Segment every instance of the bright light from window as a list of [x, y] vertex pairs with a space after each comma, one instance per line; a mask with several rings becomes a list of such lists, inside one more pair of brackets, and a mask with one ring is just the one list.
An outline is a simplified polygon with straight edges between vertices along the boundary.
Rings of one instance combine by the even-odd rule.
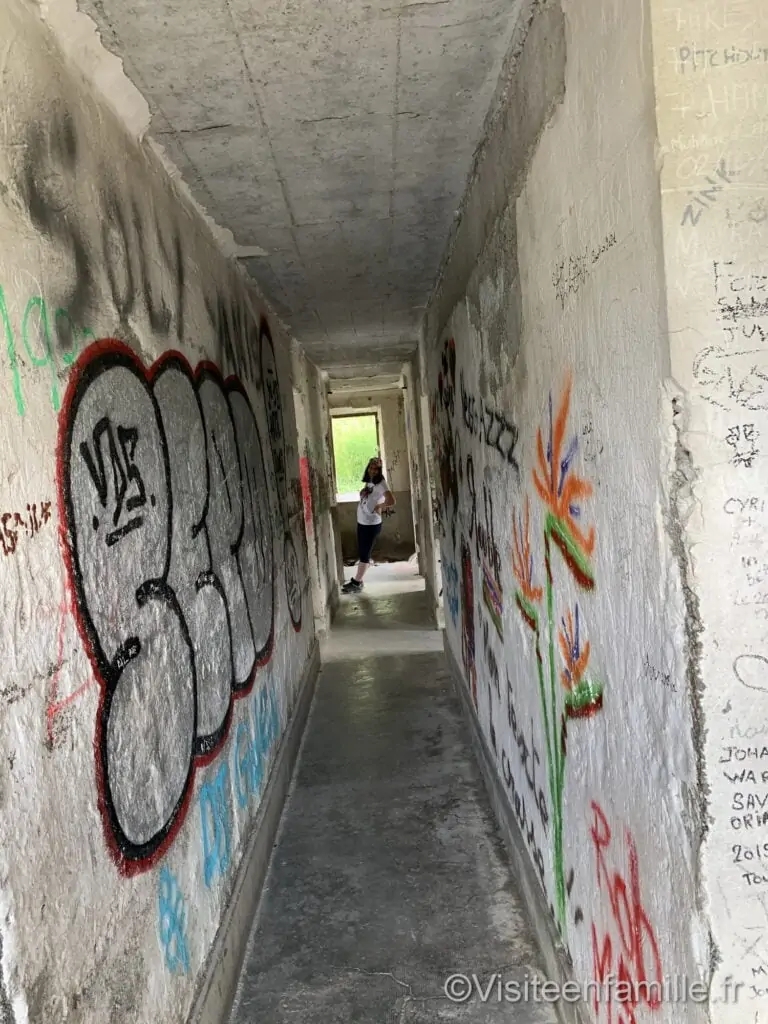
[[348, 497], [356, 497], [362, 485], [362, 477], [368, 461], [379, 451], [377, 414], [337, 416], [332, 418], [332, 428], [336, 475], [337, 499]]

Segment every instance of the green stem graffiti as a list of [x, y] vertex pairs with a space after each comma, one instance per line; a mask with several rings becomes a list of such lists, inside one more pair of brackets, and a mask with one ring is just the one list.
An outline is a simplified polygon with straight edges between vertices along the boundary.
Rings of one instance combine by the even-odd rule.
[[561, 931], [565, 927], [566, 887], [563, 848], [563, 807], [565, 780], [567, 719], [570, 714], [585, 718], [602, 705], [602, 685], [585, 679], [559, 704], [555, 636], [556, 625], [554, 585], [552, 567], [553, 543], [561, 552], [565, 562], [578, 584], [587, 590], [595, 586], [592, 565], [572, 537], [567, 525], [550, 512], [546, 518], [543, 532], [546, 594], [548, 681], [545, 677], [542, 653], [542, 622], [536, 605], [520, 591], [516, 591], [516, 602], [525, 621], [534, 634], [539, 692], [546, 746], [552, 829], [552, 851], [556, 915]]
[[559, 740], [557, 726], [558, 718], [554, 633], [554, 594], [551, 561], [551, 538], [552, 534], [551, 517], [547, 516], [544, 538], [548, 635], [549, 670], [550, 678], [550, 704], [549, 715], [545, 715], [545, 726], [548, 730], [548, 719], [551, 718], [552, 733], [551, 748], [551, 755], [553, 762], [553, 783], [550, 788], [552, 807], [553, 831], [553, 864], [557, 919], [561, 926], [564, 922], [565, 902], [565, 889], [562, 844], [562, 804], [564, 776], [564, 757]]
[[548, 770], [548, 779], [550, 796], [554, 789], [554, 769], [553, 752], [549, 724], [543, 666], [543, 661], [541, 653], [539, 624], [538, 626], [538, 616], [535, 634], [537, 638], [535, 642], [540, 695], [544, 724]]
[[[590, 656], [590, 641], [582, 643], [580, 610], [577, 602], [560, 617], [558, 640], [563, 663], [561, 672], [556, 661], [556, 606], [552, 559], [554, 547], [560, 552], [564, 565], [579, 588], [588, 591], [594, 589], [595, 581], [591, 560], [595, 542], [595, 526], [584, 532], [581, 523], [581, 502], [592, 494], [592, 485], [576, 473], [574, 460], [578, 447], [578, 434], [567, 437], [572, 378], [568, 375], [556, 411], [550, 393], [548, 406], [549, 429], [546, 444], [540, 427], [536, 434], [537, 463], [532, 470], [532, 481], [545, 509], [543, 528], [545, 574], [545, 590], [534, 584], [534, 561], [529, 539], [530, 511], [529, 498], [513, 520], [513, 569], [519, 588], [516, 592], [516, 603], [524, 621], [534, 634], [540, 699], [548, 765], [554, 896], [556, 919], [562, 935], [566, 929], [566, 883], [565, 878], [563, 813], [568, 720], [588, 718], [602, 707], [602, 685], [587, 676]], [[538, 605], [546, 599], [548, 665], [549, 677], [547, 686], [541, 653], [543, 624]]]

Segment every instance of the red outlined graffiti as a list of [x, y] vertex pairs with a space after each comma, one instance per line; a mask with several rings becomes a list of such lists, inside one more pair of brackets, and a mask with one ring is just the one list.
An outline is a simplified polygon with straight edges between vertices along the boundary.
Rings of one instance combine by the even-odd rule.
[[642, 902], [637, 849], [631, 833], [627, 830], [625, 836], [628, 865], [627, 873], [608, 866], [616, 852], [611, 829], [602, 808], [593, 800], [590, 834], [594, 852], [598, 888], [608, 899], [610, 922], [606, 931], [601, 935], [594, 921], [591, 928], [595, 989], [593, 996], [593, 1010], [598, 1020], [605, 1019], [610, 1024], [636, 1024], [638, 1009], [643, 1005], [653, 1012], [661, 1007], [664, 980], [661, 957], [655, 932]]
[[94, 740], [99, 807], [108, 848], [122, 875], [130, 876], [149, 869], [170, 846], [186, 816], [197, 766], [212, 763], [227, 740], [234, 700], [251, 692], [257, 670], [271, 658], [274, 635], [275, 574], [272, 525], [275, 482], [267, 479], [259, 429], [248, 397], [236, 378], [223, 379], [215, 366], [203, 362], [194, 371], [179, 352], [167, 352], [147, 370], [128, 346], [109, 338], [88, 348], [75, 363], [60, 415], [57, 466], [61, 541], [78, 629], [101, 690]]

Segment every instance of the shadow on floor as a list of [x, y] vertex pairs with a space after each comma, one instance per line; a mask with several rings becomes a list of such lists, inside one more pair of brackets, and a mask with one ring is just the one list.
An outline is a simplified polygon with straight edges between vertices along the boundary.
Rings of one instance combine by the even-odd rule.
[[[410, 636], [414, 644], [442, 644], [441, 633], [423, 626], [428, 619], [423, 591], [377, 594], [373, 577], [369, 589], [343, 606], [328, 646], [336, 654], [322, 669], [294, 781], [251, 937], [230, 1024], [318, 1024], [461, 1021], [477, 1024], [513, 1020], [521, 1024], [555, 1024], [552, 1006], [471, 998], [465, 1003], [450, 1002], [445, 993], [446, 980], [455, 972], [476, 976], [487, 986], [497, 972], [502, 981], [522, 983], [536, 974], [539, 960], [491, 810], [444, 656], [439, 649], [401, 651], [396, 638]], [[353, 636], [359, 653], [337, 657]], [[375, 653], [381, 641], [389, 653]]]

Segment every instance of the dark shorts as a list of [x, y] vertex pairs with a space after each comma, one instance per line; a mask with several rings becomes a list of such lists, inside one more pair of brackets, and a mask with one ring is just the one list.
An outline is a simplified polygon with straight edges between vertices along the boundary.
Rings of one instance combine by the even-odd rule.
[[372, 550], [374, 546], [376, 539], [382, 528], [382, 524], [368, 525], [357, 524], [358, 554], [359, 562], [364, 563], [369, 563]]

